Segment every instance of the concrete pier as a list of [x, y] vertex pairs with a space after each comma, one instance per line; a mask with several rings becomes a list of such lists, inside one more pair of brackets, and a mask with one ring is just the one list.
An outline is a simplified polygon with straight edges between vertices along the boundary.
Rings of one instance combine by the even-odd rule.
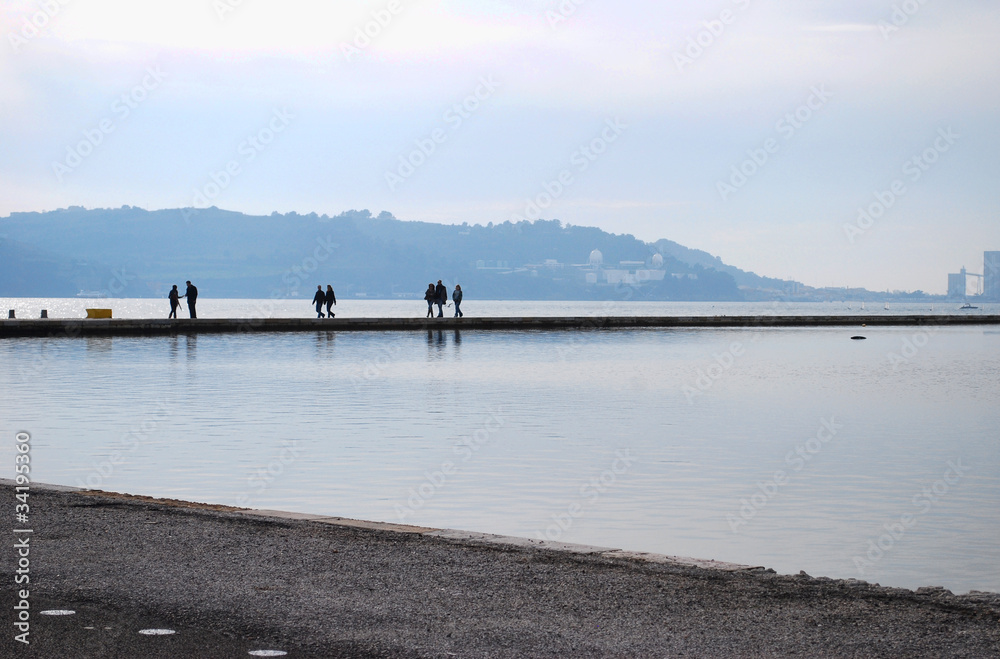
[[443, 329], [494, 330], [577, 330], [663, 328], [755, 328], [780, 327], [928, 326], [989, 325], [1000, 324], [1000, 315], [899, 315], [789, 316], [595, 316], [573, 317], [480, 317], [448, 318], [347, 318], [322, 319], [304, 318], [150, 319], [46, 319], [0, 320], [0, 338], [43, 336], [146, 336], [209, 333], [226, 333], [352, 331], [414, 331]]

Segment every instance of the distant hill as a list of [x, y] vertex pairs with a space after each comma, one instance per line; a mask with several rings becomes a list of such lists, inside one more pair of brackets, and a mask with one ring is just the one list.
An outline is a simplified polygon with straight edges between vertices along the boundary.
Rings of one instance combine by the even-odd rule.
[[665, 239], [660, 239], [653, 244], [657, 251], [663, 254], [668, 255], [684, 263], [715, 269], [730, 274], [739, 286], [754, 289], [766, 289], [783, 290], [793, 283], [786, 280], [764, 277], [726, 264], [718, 257], [701, 250], [688, 248], [672, 241]]
[[[127, 206], [116, 209], [86, 209], [79, 207], [36, 213], [14, 213], [0, 220], [0, 296], [70, 296], [85, 288], [125, 297], [165, 296], [171, 285], [193, 280], [204, 297], [310, 297], [317, 284], [333, 284], [339, 296], [421, 299], [428, 282], [461, 283], [468, 295], [483, 299], [583, 299], [740, 300], [748, 289], [780, 288], [794, 283], [764, 278], [727, 265], [703, 251], [690, 249], [665, 239], [651, 245], [626, 234], [612, 234], [596, 228], [564, 225], [557, 220], [479, 225], [449, 225], [400, 221], [385, 211], [374, 217], [368, 210], [352, 210], [333, 217], [295, 213], [255, 216], [214, 208], [149, 211]], [[600, 262], [591, 262], [596, 249]]]

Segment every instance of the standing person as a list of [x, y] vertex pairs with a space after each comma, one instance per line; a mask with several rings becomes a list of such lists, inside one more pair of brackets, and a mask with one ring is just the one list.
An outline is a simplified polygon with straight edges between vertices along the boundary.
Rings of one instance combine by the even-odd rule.
[[316, 310], [318, 315], [317, 318], [323, 318], [324, 316], [322, 309], [325, 301], [325, 296], [321, 285], [317, 285], [317, 290], [312, 301], [315, 305]]
[[196, 309], [196, 302], [198, 294], [198, 288], [192, 284], [190, 280], [186, 280], [186, 284], [187, 286], [186, 291], [183, 297], [187, 299], [187, 305], [189, 310], [190, 318], [197, 318]]
[[425, 294], [424, 298], [427, 302], [427, 312], [426, 317], [433, 317], [433, 306], [437, 298], [437, 295], [435, 287], [433, 283], [429, 283], [428, 288]]
[[443, 317], [443, 307], [447, 302], [448, 296], [446, 287], [443, 285], [442, 280], [438, 280], [436, 289], [435, 302], [438, 306], [438, 313], [437, 317]]
[[460, 285], [456, 284], [455, 288], [452, 295], [452, 299], [455, 305], [455, 317], [460, 317], [464, 316], [460, 309], [460, 305], [462, 301], [463, 297], [463, 293]]
[[336, 315], [331, 310], [333, 305], [336, 305], [336, 300], [334, 291], [331, 285], [328, 284], [325, 295], [325, 301], [326, 307], [327, 317], [332, 318]]
[[171, 309], [168, 319], [171, 318], [177, 319], [177, 310], [180, 304], [179, 297], [179, 293], [177, 285], [174, 285], [168, 295]]

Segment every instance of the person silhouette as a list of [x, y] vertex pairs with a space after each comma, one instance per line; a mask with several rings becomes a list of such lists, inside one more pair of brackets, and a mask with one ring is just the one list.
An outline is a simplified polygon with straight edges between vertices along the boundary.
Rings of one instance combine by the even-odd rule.
[[325, 295], [325, 301], [326, 307], [327, 317], [332, 318], [336, 315], [331, 310], [333, 305], [336, 305], [336, 300], [334, 291], [331, 285], [328, 284]]
[[436, 289], [435, 302], [438, 306], [438, 313], [437, 317], [443, 317], [443, 305], [447, 303], [448, 296], [446, 287], [443, 285], [442, 280], [438, 280]]
[[461, 303], [463, 298], [463, 293], [460, 285], [456, 284], [455, 288], [452, 295], [452, 299], [454, 303], [455, 307], [455, 317], [460, 317], [464, 316], [460, 308]]
[[317, 285], [317, 290], [312, 301], [315, 305], [317, 313], [317, 318], [324, 318], [323, 310], [323, 306], [325, 302], [325, 296], [321, 285]]
[[174, 285], [168, 295], [171, 310], [168, 318], [177, 318], [177, 310], [180, 305], [178, 285]]
[[196, 309], [196, 302], [198, 294], [198, 288], [192, 284], [190, 280], [186, 280], [186, 284], [187, 286], [186, 291], [183, 297], [187, 299], [187, 305], [189, 310], [190, 318], [197, 318]]
[[424, 297], [427, 302], [427, 312], [426, 317], [433, 317], [433, 306], [437, 298], [437, 293], [433, 283], [429, 283], [427, 290]]

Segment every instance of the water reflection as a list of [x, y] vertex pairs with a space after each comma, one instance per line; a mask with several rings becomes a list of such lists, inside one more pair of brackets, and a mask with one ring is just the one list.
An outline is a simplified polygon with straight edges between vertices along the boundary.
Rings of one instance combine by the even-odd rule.
[[84, 337], [86, 350], [89, 356], [104, 357], [112, 351], [113, 343], [113, 338], [109, 336], [88, 336]]
[[444, 351], [446, 342], [443, 330], [433, 330], [429, 329], [427, 333], [428, 357], [428, 361], [439, 361], [445, 357]]
[[332, 357], [335, 346], [336, 338], [336, 332], [330, 331], [321, 331], [316, 333], [315, 340], [316, 355], [317, 359]]

